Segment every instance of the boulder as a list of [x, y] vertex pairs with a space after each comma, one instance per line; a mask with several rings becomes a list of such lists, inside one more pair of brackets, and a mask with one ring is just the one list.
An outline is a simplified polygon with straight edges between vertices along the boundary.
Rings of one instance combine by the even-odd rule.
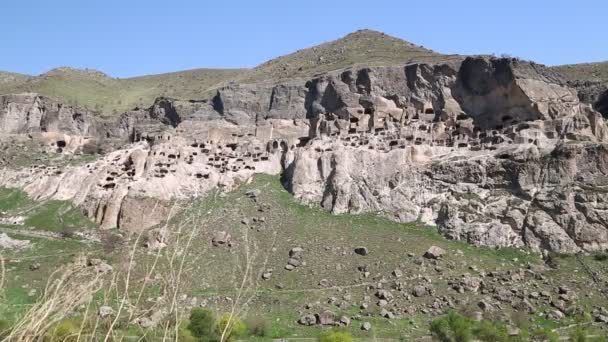
[[443, 249], [439, 247], [435, 246], [432, 246], [425, 252], [424, 257], [430, 259], [438, 259], [442, 257], [446, 254], [446, 251]]

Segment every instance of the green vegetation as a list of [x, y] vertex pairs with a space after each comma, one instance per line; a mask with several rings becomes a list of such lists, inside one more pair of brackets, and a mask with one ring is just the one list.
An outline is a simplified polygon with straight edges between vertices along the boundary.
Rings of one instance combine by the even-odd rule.
[[446, 316], [437, 319], [431, 322], [430, 327], [430, 331], [434, 339], [443, 342], [468, 342], [472, 340], [473, 334], [473, 322], [471, 319], [459, 314], [454, 311], [450, 311]]
[[330, 330], [320, 335], [319, 342], [354, 342], [354, 339], [352, 335], [346, 331], [342, 330]]
[[33, 92], [52, 97], [61, 98], [69, 104], [79, 106], [106, 113], [129, 111], [135, 107], [150, 106], [157, 97], [164, 96], [187, 99], [199, 99], [207, 97], [210, 93], [210, 88], [220, 82], [233, 79], [244, 71], [240, 69], [196, 69], [164, 74], [122, 79], [115, 79], [95, 70], [81, 70], [69, 68], [58, 68], [37, 77], [15, 77], [9, 81], [8, 76], [5, 82], [0, 82], [0, 94], [28, 92]]
[[209, 342], [217, 340], [216, 327], [216, 323], [214, 315], [211, 311], [201, 308], [194, 308], [191, 312], [189, 322], [187, 328], [191, 333], [194, 337], [203, 342]]
[[[106, 287], [92, 294], [92, 306], [88, 314], [80, 307], [71, 316], [95, 321], [99, 305], [109, 305], [117, 312], [125, 297], [124, 289], [126, 274], [130, 274], [129, 310], [123, 309], [114, 328], [117, 336], [151, 341], [162, 338], [166, 329], [183, 341], [217, 341], [230, 316], [213, 313], [237, 312], [245, 321], [233, 320], [228, 338], [258, 341], [283, 338], [318, 338], [338, 341], [367, 340], [372, 338], [411, 340], [428, 338], [430, 325], [434, 335], [452, 341], [465, 341], [469, 338], [485, 341], [528, 341], [527, 336], [549, 336], [555, 329], [563, 337], [571, 334], [578, 321], [569, 315], [560, 321], [548, 321], [543, 316], [523, 313], [516, 318], [510, 305], [505, 305], [498, 315], [479, 322], [453, 312], [430, 323], [428, 314], [420, 311], [393, 319], [381, 317], [375, 302], [375, 292], [367, 288], [387, 278], [386, 288], [391, 288], [398, 280], [392, 274], [398, 268], [408, 283], [401, 293], [395, 290], [394, 307], [410, 306], [419, 309], [432, 304], [433, 298], [459, 298], [449, 282], [461, 280], [465, 272], [474, 276], [484, 272], [493, 272], [498, 277], [534, 272], [542, 261], [539, 256], [525, 250], [478, 248], [462, 242], [445, 240], [434, 228], [415, 224], [398, 224], [378, 215], [332, 215], [319, 207], [301, 205], [283, 188], [277, 176], [257, 175], [253, 181], [232, 192], [187, 203], [166, 225], [168, 232], [167, 247], [157, 251], [142, 247], [145, 235], [136, 243], [138, 234], [130, 235], [116, 231], [102, 232], [102, 243], [85, 242], [73, 239], [55, 239], [29, 238], [34, 245], [31, 249], [4, 254], [8, 266], [7, 281], [0, 305], [0, 316], [12, 325], [33, 304], [42, 299], [43, 290], [51, 273], [84, 253], [90, 258], [101, 258], [115, 268], [106, 277]], [[575, 257], [555, 256], [559, 261], [559, 269], [541, 272], [552, 285], [537, 289], [552, 291], [557, 284], [567, 286], [578, 293], [586, 293], [575, 302], [587, 311], [605, 301], [597, 291], [589, 289], [589, 278]], [[39, 229], [58, 229], [56, 217], [63, 217], [63, 222], [71, 222], [68, 208], [52, 202], [36, 203], [21, 194], [0, 189], [0, 203], [11, 212], [25, 212]], [[350, 318], [361, 315], [361, 320], [353, 319], [351, 325], [335, 331], [297, 324], [303, 313], [314, 314], [330, 309], [338, 318], [343, 315]], [[143, 329], [128, 317], [133, 307], [136, 317], [149, 318], [171, 304], [171, 298], [177, 298], [180, 310], [163, 317], [156, 327]], [[291, 271], [285, 269], [290, 249], [302, 246], [305, 265]], [[402, 300], [415, 284], [432, 284], [434, 294]], [[421, 257], [431, 244], [445, 249], [449, 258], [431, 261]], [[481, 293], [466, 292], [467, 303], [455, 307], [463, 312], [479, 311], [477, 304]], [[211, 237], [218, 231], [230, 232], [233, 246], [212, 246]], [[605, 273], [606, 262], [590, 256], [582, 258], [591, 270]], [[183, 259], [183, 270], [177, 290], [173, 286], [176, 273]], [[369, 254], [364, 256], [353, 255], [356, 246], [367, 246]], [[549, 310], [550, 306], [538, 302], [534, 304], [539, 314]], [[113, 317], [107, 317], [100, 326], [99, 334], [109, 327]], [[508, 327], [521, 329], [519, 336], [505, 336]], [[368, 310], [359, 308], [366, 295], [371, 296]], [[363, 265], [369, 266], [371, 275], [366, 278], [358, 268]], [[245, 194], [254, 189], [260, 192], [255, 201]], [[272, 270], [271, 279], [261, 279], [261, 271]], [[232, 309], [237, 297], [248, 305]], [[363, 321], [373, 325], [370, 331], [361, 330]], [[587, 331], [586, 336], [602, 336], [603, 332]], [[132, 247], [134, 252], [133, 268], [128, 268]], [[243, 278], [247, 264], [250, 269], [249, 278]], [[38, 262], [40, 267], [35, 272], [29, 267]], [[85, 330], [90, 332], [94, 324], [86, 323]], [[488, 287], [495, 283], [487, 277]], [[323, 278], [330, 286], [320, 285]], [[417, 281], [420, 275], [430, 279]], [[330, 298], [336, 298], [335, 304], [329, 303]]]
[[237, 317], [233, 315], [229, 314], [224, 314], [219, 320], [216, 327], [216, 332], [217, 336], [224, 336], [223, 341], [231, 341], [239, 338], [245, 336], [247, 328], [244, 322]]
[[[25, 227], [34, 228], [46, 231], [61, 233], [69, 236], [77, 230], [94, 228], [95, 224], [89, 219], [83, 215], [81, 211], [70, 203], [65, 201], [50, 200], [42, 202], [36, 202], [31, 199], [24, 193], [15, 189], [0, 188], [0, 211], [4, 212], [6, 216], [23, 216], [26, 218], [24, 223]], [[9, 228], [14, 228], [10, 225]]]
[[80, 323], [70, 319], [66, 319], [59, 322], [48, 332], [47, 337], [48, 341], [53, 342], [74, 342], [78, 340], [78, 336], [80, 331]]

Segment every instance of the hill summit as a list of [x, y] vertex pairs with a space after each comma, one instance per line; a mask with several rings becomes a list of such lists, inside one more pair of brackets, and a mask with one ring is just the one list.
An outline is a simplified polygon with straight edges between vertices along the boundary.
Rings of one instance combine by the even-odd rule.
[[328, 42], [273, 59], [258, 66], [248, 73], [246, 79], [258, 81], [262, 79], [284, 79], [290, 77], [298, 77], [311, 76], [315, 74], [356, 66], [376, 66], [406, 64], [412, 62], [430, 62], [445, 59], [446, 56], [410, 42], [373, 30], [364, 29], [356, 31], [336, 40]]

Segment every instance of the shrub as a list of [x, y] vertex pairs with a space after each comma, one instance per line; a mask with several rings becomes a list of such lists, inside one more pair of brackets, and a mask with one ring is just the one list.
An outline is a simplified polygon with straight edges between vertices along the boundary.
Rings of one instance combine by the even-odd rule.
[[354, 340], [351, 334], [346, 331], [340, 330], [331, 330], [323, 333], [320, 337], [320, 342], [353, 342]]
[[453, 311], [451, 311], [445, 316], [437, 319], [431, 322], [430, 331], [434, 339], [443, 342], [467, 342], [472, 340], [472, 332], [473, 322], [472, 320]]
[[188, 324], [186, 323], [181, 323], [178, 329], [178, 336], [177, 340], [180, 342], [197, 342], [197, 339], [188, 328]]
[[477, 339], [481, 341], [488, 342], [504, 342], [509, 340], [509, 337], [507, 327], [503, 324], [497, 323], [487, 320], [483, 320], [476, 326], [474, 330], [474, 334]]
[[80, 331], [80, 324], [72, 320], [66, 319], [59, 322], [52, 327], [47, 334], [49, 342], [68, 342], [77, 341], [78, 336]]
[[587, 331], [583, 328], [579, 326], [574, 330], [570, 333], [570, 337], [571, 341], [576, 342], [585, 342], [588, 340], [587, 337]]
[[208, 310], [200, 308], [194, 308], [191, 312], [190, 317], [190, 321], [187, 327], [191, 334], [199, 340], [204, 342], [217, 340], [217, 336], [215, 333], [216, 324], [214, 316], [212, 312]]
[[[224, 335], [224, 341], [228, 341], [239, 338], [245, 335], [247, 328], [244, 322], [237, 317], [229, 314], [224, 314], [220, 319], [217, 325], [216, 336], [221, 337], [223, 333]], [[224, 331], [226, 331], [225, 335]]]
[[269, 324], [267, 320], [263, 318], [259, 317], [254, 317], [249, 319], [248, 318], [246, 325], [248, 326], [249, 330], [249, 334], [253, 336], [257, 336], [262, 337], [267, 336], [269, 329]]
[[559, 335], [551, 330], [550, 328], [544, 327], [546, 328], [541, 328], [534, 331], [533, 331], [532, 335], [532, 339], [535, 341], [552, 342], [558, 342], [559, 340]]
[[597, 261], [604, 261], [608, 260], [608, 253], [599, 253], [594, 255], [594, 259]]

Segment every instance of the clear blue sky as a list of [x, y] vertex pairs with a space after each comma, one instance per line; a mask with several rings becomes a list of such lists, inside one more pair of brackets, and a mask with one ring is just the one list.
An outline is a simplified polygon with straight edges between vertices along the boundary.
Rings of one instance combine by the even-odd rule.
[[513, 0], [507, 1], [485, 0], [427, 0], [419, 1], [397, 0], [304, 0], [237, 0], [166, 0], [0, 0], [0, 33], [0, 70], [11, 71], [37, 75], [57, 66], [87, 67], [101, 70], [115, 77], [124, 77], [202, 67], [251, 67], [271, 58], [334, 39], [361, 28], [378, 30], [445, 53], [506, 53], [550, 65], [594, 61], [608, 60], [608, 0]]

